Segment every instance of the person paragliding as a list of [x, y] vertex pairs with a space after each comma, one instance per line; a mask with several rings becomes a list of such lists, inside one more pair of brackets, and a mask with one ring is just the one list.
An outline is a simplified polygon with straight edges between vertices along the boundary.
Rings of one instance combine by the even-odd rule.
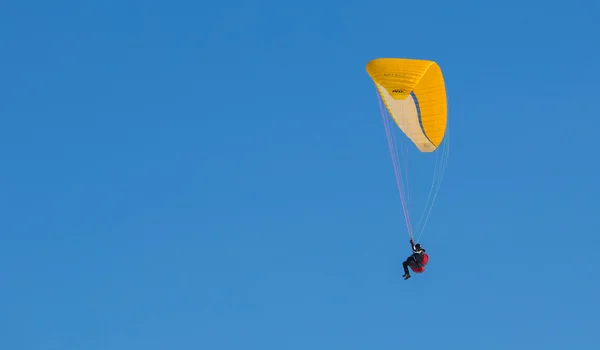
[[[448, 103], [445, 80], [440, 66], [437, 62], [429, 60], [402, 58], [376, 58], [369, 61], [365, 68], [375, 86], [390, 152], [408, 235], [411, 240], [412, 253], [403, 263], [405, 280], [411, 277], [410, 272], [423, 273], [429, 258], [420, 244], [414, 244], [413, 231], [420, 237], [424, 230], [439, 190], [446, 167], [449, 153]], [[435, 159], [432, 177], [433, 181], [428, 196], [423, 198], [425, 207], [415, 230], [412, 225], [414, 221], [411, 216], [408, 174], [408, 158], [409, 150], [415, 151], [419, 160]], [[394, 133], [399, 130], [403, 135], [400, 140], [396, 140]]]
[[414, 244], [412, 238], [410, 241], [413, 253], [403, 262], [404, 275], [403, 276], [405, 280], [411, 277], [408, 269], [409, 267], [416, 273], [420, 273], [424, 271], [429, 258], [427, 254], [425, 254], [426, 250], [422, 248], [420, 244]]

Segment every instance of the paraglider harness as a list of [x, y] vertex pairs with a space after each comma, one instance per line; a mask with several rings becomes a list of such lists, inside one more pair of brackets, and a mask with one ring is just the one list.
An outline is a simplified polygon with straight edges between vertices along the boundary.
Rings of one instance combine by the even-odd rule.
[[410, 278], [410, 274], [408, 270], [408, 266], [414, 273], [421, 273], [425, 270], [425, 266], [427, 263], [429, 258], [427, 254], [425, 253], [425, 249], [421, 248], [420, 244], [415, 245], [412, 239], [410, 241], [413, 253], [407, 258], [405, 262], [403, 262], [403, 266], [405, 273], [404, 278], [406, 279]]

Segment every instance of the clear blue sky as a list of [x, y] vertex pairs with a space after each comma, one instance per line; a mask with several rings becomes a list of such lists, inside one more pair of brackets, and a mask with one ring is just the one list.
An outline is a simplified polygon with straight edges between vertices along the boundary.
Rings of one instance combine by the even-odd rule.
[[[600, 312], [597, 251], [600, 245], [598, 209], [600, 159], [597, 152], [600, 33], [597, 4], [591, 1], [413, 2], [383, 1], [223, 1], [17, 1], [0, 4], [0, 210], [0, 348], [4, 350], [107, 349], [297, 350], [498, 349], [598, 349]], [[421, 242], [432, 256], [427, 272], [402, 281], [401, 261], [410, 253], [374, 87], [364, 66], [376, 56], [433, 59], [441, 64], [447, 84], [452, 138], [450, 158], [442, 189]]]

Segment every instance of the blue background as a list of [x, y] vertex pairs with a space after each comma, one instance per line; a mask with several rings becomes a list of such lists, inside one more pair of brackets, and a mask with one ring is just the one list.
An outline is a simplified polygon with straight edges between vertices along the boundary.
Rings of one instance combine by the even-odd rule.
[[[380, 1], [285, 2], [121, 1], [4, 1], [0, 6], [0, 170], [0, 299], [0, 348], [8, 350], [101, 349], [278, 349], [597, 349], [600, 304], [596, 252], [599, 245], [597, 136], [599, 125], [597, 107], [600, 51], [598, 5], [591, 1], [414, 2]], [[452, 139], [448, 170], [421, 243], [432, 257], [426, 273], [404, 282], [400, 264], [410, 252], [373, 84], [365, 70], [366, 63], [377, 56], [433, 59], [441, 65], [446, 79]]]

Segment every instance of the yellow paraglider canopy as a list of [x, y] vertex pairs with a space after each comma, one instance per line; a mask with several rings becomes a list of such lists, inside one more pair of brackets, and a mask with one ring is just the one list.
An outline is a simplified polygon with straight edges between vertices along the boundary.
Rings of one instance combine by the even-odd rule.
[[434, 61], [424, 60], [393, 58], [379, 58], [371, 61], [367, 64], [366, 69], [376, 86], [388, 111], [398, 126], [421, 152], [434, 152], [442, 141], [446, 132], [447, 110], [446, 90], [442, 73], [438, 64]]

